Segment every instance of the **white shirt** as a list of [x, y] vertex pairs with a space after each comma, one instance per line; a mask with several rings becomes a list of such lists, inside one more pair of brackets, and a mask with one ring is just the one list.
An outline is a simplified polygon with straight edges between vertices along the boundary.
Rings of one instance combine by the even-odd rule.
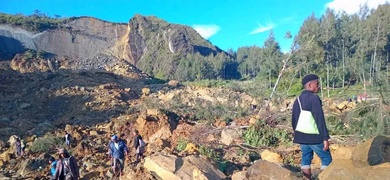
[[118, 150], [119, 150], [119, 143], [115, 143], [114, 141], [115, 148]]

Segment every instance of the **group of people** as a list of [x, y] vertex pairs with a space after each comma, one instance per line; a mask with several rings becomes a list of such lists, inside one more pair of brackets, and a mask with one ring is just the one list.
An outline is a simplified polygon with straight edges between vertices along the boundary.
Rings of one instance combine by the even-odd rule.
[[15, 145], [16, 151], [16, 155], [19, 157], [24, 155], [25, 145], [24, 140], [19, 137], [16, 137]]
[[[53, 180], [75, 180], [79, 179], [79, 168], [76, 161], [75, 157], [71, 156], [66, 149], [62, 148], [58, 150], [59, 157], [56, 159], [53, 157], [49, 157], [50, 168], [50, 172]], [[119, 173], [120, 176], [122, 176], [126, 157], [128, 158], [129, 150], [125, 142], [116, 135], [113, 135], [109, 144], [108, 145], [108, 154], [111, 161], [112, 169], [115, 174]], [[138, 130], [133, 130], [134, 140], [134, 149], [136, 153], [136, 161], [133, 163], [138, 163], [143, 158], [143, 154], [145, 149], [145, 143], [142, 138], [139, 134]], [[71, 143], [71, 135], [65, 131], [64, 139], [66, 144], [70, 149]], [[120, 167], [115, 167], [119, 164]]]
[[76, 161], [75, 157], [71, 156], [66, 149], [62, 148], [58, 150], [59, 157], [57, 160], [53, 157], [49, 157], [50, 169], [52, 175], [51, 179], [56, 180], [77, 180], [79, 177], [79, 168]]

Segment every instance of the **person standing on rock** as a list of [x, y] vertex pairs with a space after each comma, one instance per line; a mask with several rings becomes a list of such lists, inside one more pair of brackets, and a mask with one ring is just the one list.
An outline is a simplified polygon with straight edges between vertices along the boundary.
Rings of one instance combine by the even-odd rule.
[[72, 136], [66, 131], [65, 130], [64, 140], [66, 144], [66, 145], [69, 149], [71, 146], [71, 142]]
[[120, 176], [124, 175], [123, 174], [124, 164], [125, 159], [128, 155], [128, 149], [125, 143], [121, 140], [115, 135], [114, 134], [111, 138], [111, 141], [108, 146], [109, 148], [109, 154], [112, 160], [112, 166], [114, 174], [116, 174], [116, 167], [117, 161], [119, 161], [120, 167]]
[[16, 140], [15, 144], [16, 152], [17, 156], [22, 156], [22, 146], [21, 141], [19, 137], [17, 137]]
[[21, 155], [23, 156], [25, 153], [25, 143], [23, 139], [20, 140], [21, 146]]
[[54, 179], [59, 180], [78, 180], [79, 178], [79, 167], [78, 167], [76, 159], [72, 156], [70, 156], [66, 149], [62, 149], [64, 148], [58, 150], [59, 155], [60, 153], [60, 158], [57, 162], [56, 169], [54, 177]]
[[321, 159], [321, 170], [325, 169], [332, 161], [331, 154], [329, 150], [329, 141], [330, 137], [328, 131], [325, 121], [324, 114], [322, 107], [322, 103], [318, 95], [315, 94], [320, 91], [319, 79], [317, 75], [313, 74], [310, 74], [305, 76], [302, 80], [302, 85], [304, 86], [304, 90], [301, 94], [295, 101], [293, 105], [292, 114], [292, 125], [294, 132], [294, 138], [293, 142], [300, 144], [301, 150], [302, 152], [301, 169], [303, 173], [306, 178], [311, 179], [311, 162], [313, 158], [313, 150]]
[[135, 151], [136, 153], [136, 159], [135, 163], [141, 162], [140, 161], [140, 160], [143, 156], [143, 155], [145, 148], [145, 143], [142, 138], [142, 136], [140, 136], [138, 130], [134, 130], [133, 132], [134, 138], [134, 143], [133, 141]]

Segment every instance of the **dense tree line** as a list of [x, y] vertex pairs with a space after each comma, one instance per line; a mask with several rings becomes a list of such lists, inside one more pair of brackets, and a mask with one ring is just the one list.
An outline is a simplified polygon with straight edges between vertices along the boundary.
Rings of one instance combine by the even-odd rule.
[[316, 72], [327, 78], [325, 82], [328, 87], [344, 87], [344, 86], [358, 83], [364, 86], [368, 83], [374, 84], [380, 81], [388, 79], [389, 71], [390, 33], [390, 5], [386, 4], [378, 7], [378, 9], [369, 12], [367, 6], [363, 6], [358, 13], [351, 15], [344, 13], [336, 14], [332, 11], [328, 9], [325, 14], [318, 18], [313, 15], [306, 19], [301, 28], [296, 38], [300, 49], [295, 59], [295, 65], [303, 65], [295, 69], [295, 73], [299, 72], [302, 73]]
[[11, 14], [0, 13], [0, 24], [9, 24], [15, 26], [21, 27], [27, 30], [38, 32], [41, 32], [49, 29], [53, 29], [58, 27], [63, 24], [65, 19], [61, 19], [59, 15], [55, 15], [54, 18], [47, 16], [39, 11], [40, 10], [35, 10], [33, 14], [28, 16], [26, 16], [22, 14], [10, 15]]
[[[390, 73], [389, 69], [390, 37], [390, 4], [380, 5], [377, 9], [369, 11], [368, 6], [362, 6], [359, 12], [351, 15], [344, 13], [337, 13], [327, 8], [325, 14], [318, 18], [313, 14], [304, 21], [299, 32], [295, 37], [296, 45], [292, 52], [292, 58], [288, 65], [287, 75], [298, 78], [308, 73], [316, 73], [323, 77], [323, 85], [332, 88], [342, 87], [359, 84], [364, 88], [368, 84], [374, 85], [380, 83], [388, 81]], [[252, 78], [257, 77], [264, 80], [269, 80], [270, 88], [277, 77], [288, 54], [283, 54], [277, 41], [275, 39], [272, 30], [262, 47], [257, 46], [241, 47], [235, 52], [231, 50], [228, 51], [232, 58], [215, 56], [209, 57], [204, 57], [192, 55], [179, 62], [177, 75], [172, 77], [177, 79], [186, 80], [194, 80], [200, 78]], [[224, 72], [226, 76], [222, 76], [220, 72]], [[229, 64], [229, 68], [225, 67]]]

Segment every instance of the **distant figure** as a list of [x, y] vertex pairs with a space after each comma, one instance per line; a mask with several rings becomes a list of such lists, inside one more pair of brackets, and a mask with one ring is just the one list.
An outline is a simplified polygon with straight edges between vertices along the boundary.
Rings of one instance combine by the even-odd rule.
[[318, 95], [315, 94], [320, 91], [319, 79], [317, 75], [311, 74], [305, 76], [302, 80], [302, 85], [304, 86], [304, 90], [299, 97], [295, 100], [293, 107], [292, 114], [292, 125], [294, 132], [294, 138], [293, 142], [300, 144], [302, 154], [301, 165], [301, 169], [303, 173], [306, 178], [311, 179], [311, 162], [313, 158], [313, 150], [321, 159], [321, 170], [325, 169], [332, 161], [332, 158], [329, 149], [329, 141], [330, 137], [326, 125], [324, 114], [322, 107], [322, 103]]
[[23, 156], [25, 153], [25, 144], [23, 139], [20, 140], [21, 144], [21, 155]]
[[114, 174], [118, 173], [116, 171], [117, 160], [118, 162], [119, 160], [120, 168], [120, 176], [122, 176], [123, 172], [125, 159], [128, 155], [128, 149], [125, 143], [121, 140], [115, 135], [114, 134], [111, 138], [111, 140], [108, 146], [109, 147], [108, 152], [112, 161], [112, 166]]
[[66, 147], [67, 145], [69, 149], [71, 146], [72, 135], [71, 137], [70, 133], [69, 135], [67, 131], [65, 131], [64, 140], [66, 144]]
[[135, 163], [141, 162], [140, 161], [140, 160], [143, 156], [144, 150], [145, 152], [145, 143], [142, 138], [139, 134], [138, 130], [134, 130], [133, 132], [134, 138], [134, 147], [136, 154], [136, 159]]
[[66, 149], [59, 149], [58, 152], [60, 156], [60, 158], [57, 162], [56, 171], [55, 169], [54, 179], [59, 180], [78, 180], [79, 176], [79, 167], [78, 167], [76, 159], [72, 156], [70, 156]]
[[49, 162], [50, 166], [51, 175], [54, 179], [55, 173], [56, 175], [56, 170], [57, 162], [54, 157], [50, 156], [49, 158]]
[[357, 96], [355, 95], [353, 95], [352, 98], [355, 103], [357, 102]]
[[22, 156], [22, 149], [21, 142], [19, 137], [17, 137], [16, 140], [15, 144], [16, 152], [17, 156]]
[[362, 96], [362, 101], [366, 101], [367, 99], [367, 94], [365, 90]]

